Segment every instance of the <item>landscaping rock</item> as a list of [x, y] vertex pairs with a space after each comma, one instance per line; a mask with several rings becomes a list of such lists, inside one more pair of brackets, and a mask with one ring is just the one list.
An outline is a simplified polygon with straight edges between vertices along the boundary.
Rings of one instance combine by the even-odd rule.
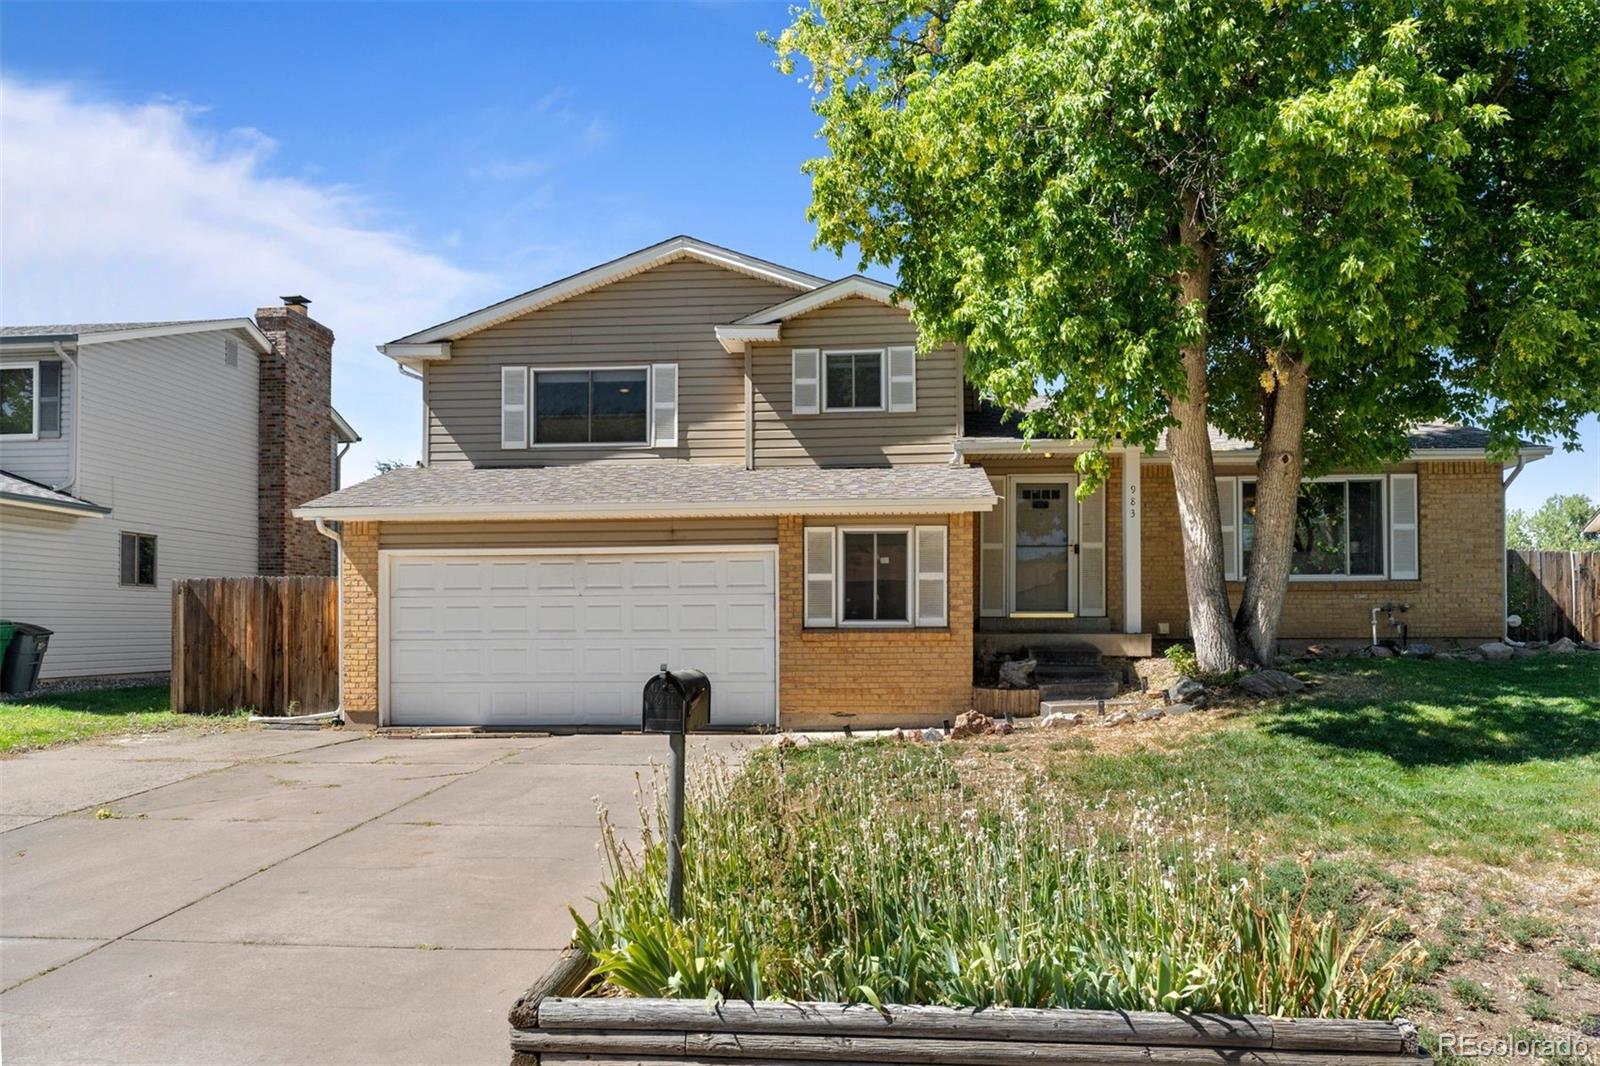
[[940, 729], [936, 727], [928, 727], [921, 731], [920, 738], [922, 741], [934, 743], [940, 742], [944, 739], [944, 735]]
[[1375, 658], [1383, 658], [1392, 657], [1396, 654], [1394, 650], [1384, 645], [1372, 645], [1367, 649], [1368, 657]]
[[1536, 650], [1525, 647], [1513, 647], [1513, 656], [1519, 659], [1534, 658], [1539, 654]]
[[1033, 659], [1007, 661], [1000, 664], [998, 675], [998, 685], [1003, 688], [1026, 689], [1034, 687], [1033, 677], [1037, 664]]
[[951, 732], [951, 739], [963, 739], [969, 737], [1008, 733], [1011, 731], [1010, 723], [996, 720], [977, 711], [965, 711], [958, 715]]
[[1114, 727], [1130, 720], [1131, 716], [1129, 713], [1124, 711], [1115, 713], [1105, 718], [1101, 724], [1105, 727]]
[[1491, 661], [1502, 661], [1512, 658], [1514, 651], [1511, 647], [1503, 643], [1497, 641], [1484, 643], [1477, 648], [1477, 652], [1485, 659]]
[[1292, 676], [1281, 671], [1268, 669], [1244, 676], [1236, 683], [1240, 689], [1250, 695], [1265, 698], [1284, 695], [1304, 690], [1305, 684]]
[[1202, 695], [1205, 691], [1205, 686], [1199, 681], [1186, 677], [1180, 677], [1169, 686], [1166, 693], [1169, 701], [1174, 703], [1189, 702]]
[[1164, 708], [1166, 714], [1173, 717], [1182, 716], [1193, 712], [1198, 709], [1195, 705], [1187, 703], [1178, 703], [1169, 705]]
[[1161, 708], [1158, 707], [1137, 713], [1135, 718], [1140, 721], [1149, 721], [1158, 720], [1166, 716], [1166, 712]]
[[1082, 713], [1054, 712], [1044, 716], [1040, 721], [1040, 727], [1048, 729], [1078, 726], [1085, 718]]
[[1430, 644], [1418, 642], [1409, 645], [1402, 653], [1404, 657], [1411, 658], [1427, 659], [1435, 657], [1435, 650]]
[[1564, 637], [1548, 645], [1548, 649], [1551, 653], [1562, 654], [1571, 653], [1578, 650], [1578, 644], [1569, 638]]

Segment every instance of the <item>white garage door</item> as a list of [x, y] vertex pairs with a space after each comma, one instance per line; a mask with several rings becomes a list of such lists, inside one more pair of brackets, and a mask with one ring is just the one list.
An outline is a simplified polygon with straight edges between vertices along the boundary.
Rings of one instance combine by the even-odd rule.
[[718, 727], [776, 723], [775, 557], [773, 551], [718, 549], [699, 551], [504, 555], [386, 553], [386, 705], [390, 724], [403, 725], [567, 726], [639, 728], [642, 686], [661, 664], [704, 670], [712, 684], [712, 724]]

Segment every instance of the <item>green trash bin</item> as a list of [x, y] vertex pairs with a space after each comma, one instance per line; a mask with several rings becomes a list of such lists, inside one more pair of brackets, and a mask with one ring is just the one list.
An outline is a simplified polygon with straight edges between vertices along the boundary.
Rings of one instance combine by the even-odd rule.
[[0, 619], [0, 664], [3, 664], [7, 650], [15, 630], [14, 624], [7, 620]]
[[36, 687], [41, 665], [53, 631], [41, 626], [18, 622], [12, 624], [13, 631], [11, 640], [0, 663], [0, 691], [9, 694], [30, 691]]

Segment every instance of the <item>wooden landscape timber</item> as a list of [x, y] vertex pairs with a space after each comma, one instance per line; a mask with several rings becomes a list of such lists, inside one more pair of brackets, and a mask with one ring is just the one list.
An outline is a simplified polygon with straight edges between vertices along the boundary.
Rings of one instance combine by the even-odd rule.
[[577, 1062], [674, 1066], [749, 1064], [756, 1066], [795, 1066], [800, 1063], [929, 1064], [936, 1066], [1023, 1066], [1041, 1063], [1176, 1066], [1235, 1063], [1257, 1066], [1386, 1066], [1430, 1061], [1419, 1049], [1416, 1027], [1403, 1020], [1287, 1019], [1258, 1015], [1186, 1014], [1068, 1009], [994, 1008], [978, 1010], [930, 1006], [873, 1006], [779, 1001], [705, 1003], [701, 1001], [580, 996], [592, 977], [589, 959], [570, 948], [512, 1007], [510, 1043], [516, 1062], [553, 1066]]

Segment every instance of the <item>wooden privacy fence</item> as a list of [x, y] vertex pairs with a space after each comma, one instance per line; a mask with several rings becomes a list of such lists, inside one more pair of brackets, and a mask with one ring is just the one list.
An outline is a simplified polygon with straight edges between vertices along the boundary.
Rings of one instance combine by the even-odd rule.
[[1509, 611], [1521, 617], [1522, 623], [1515, 635], [1522, 639], [1554, 641], [1563, 638], [1600, 642], [1600, 552], [1522, 551], [1507, 551], [1507, 572]]
[[173, 585], [171, 703], [175, 711], [187, 713], [229, 712], [246, 708], [260, 714], [315, 713], [338, 708], [338, 612], [336, 579], [329, 577], [245, 577], [174, 580]]

